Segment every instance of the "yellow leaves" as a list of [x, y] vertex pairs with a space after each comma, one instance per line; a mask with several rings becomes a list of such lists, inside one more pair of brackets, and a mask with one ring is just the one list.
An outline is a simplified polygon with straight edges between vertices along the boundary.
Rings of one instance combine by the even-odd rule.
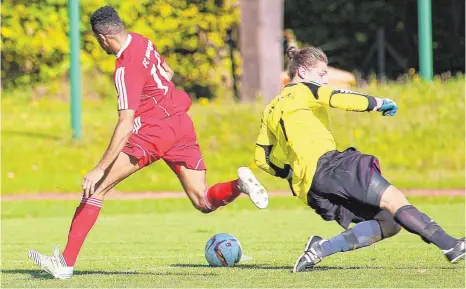
[[216, 55], [217, 54], [215, 49], [212, 47], [208, 47], [210, 48], [207, 48], [206, 52], [207, 56], [211, 57], [209, 58], [214, 58]]
[[178, 22], [177, 20], [172, 18], [169, 18], [164, 20], [164, 30], [168, 30], [168, 31], [172, 30], [176, 30], [176, 29], [178, 26]]
[[[194, 83], [215, 90], [222, 85], [221, 72], [230, 70], [228, 55], [220, 52], [225, 51], [224, 39], [227, 29], [239, 21], [239, 7], [234, 8], [226, 4], [221, 7], [200, 10], [199, 6], [184, 0], [160, 0], [154, 5], [152, 0], [127, 1], [109, 0], [81, 0], [81, 42], [81, 58], [83, 73], [97, 69], [111, 77], [114, 67], [115, 58], [107, 55], [102, 50], [92, 35], [89, 25], [89, 18], [93, 11], [106, 4], [114, 5], [128, 30], [144, 35], [152, 40], [159, 51], [166, 59], [187, 87]], [[10, 70], [18, 66], [22, 72], [31, 72], [30, 77], [31, 84], [38, 81], [48, 81], [52, 77], [57, 78], [68, 70], [69, 49], [67, 1], [62, 0], [53, 2], [45, 1], [39, 5], [33, 1], [30, 5], [2, 3], [2, 24], [1, 31], [4, 68], [5, 83], [14, 83], [13, 74]], [[241, 60], [238, 54], [236, 62], [239, 66]]]
[[2, 37], [4, 37], [8, 38], [12, 36], [13, 35], [13, 31], [9, 28], [5, 26], [2, 26], [1, 29], [1, 33]]
[[198, 102], [202, 105], [205, 105], [209, 103], [209, 99], [204, 97], [200, 97]]
[[200, 28], [204, 30], [208, 30], [209, 28], [209, 22], [207, 20], [203, 19], [198, 23], [198, 24]]
[[217, 33], [209, 33], [208, 38], [209, 36], [209, 40], [216, 46], [219, 47], [224, 45], [224, 41], [222, 37]]
[[224, 15], [224, 16], [219, 18], [218, 20], [219, 24], [219, 29], [221, 30], [225, 30], [229, 28], [232, 24], [233, 23], [239, 20], [239, 14], [238, 17], [234, 17], [233, 15]]
[[197, 6], [193, 5], [192, 4], [189, 8], [181, 12], [181, 16], [184, 18], [188, 18], [196, 16], [199, 12]]
[[58, 21], [59, 20], [59, 16], [56, 14], [51, 14], [49, 17], [49, 21], [53, 23]]
[[25, 11], [25, 6], [22, 4], [17, 4], [19, 5], [15, 5], [15, 9], [17, 13], [21, 13]]
[[185, 43], [184, 43], [187, 49], [192, 50], [197, 48], [199, 40], [195, 37], [191, 37], [187, 39], [185, 39]]
[[159, 8], [160, 16], [163, 17], [169, 17], [172, 13], [172, 9], [170, 5], [166, 4], [162, 4], [162, 6], [161, 4]]

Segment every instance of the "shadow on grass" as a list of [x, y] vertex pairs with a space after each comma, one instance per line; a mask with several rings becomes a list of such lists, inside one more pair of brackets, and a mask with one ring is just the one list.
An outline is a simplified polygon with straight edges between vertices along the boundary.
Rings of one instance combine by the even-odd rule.
[[[348, 267], [340, 266], [317, 266], [311, 271], [345, 270], [386, 270], [395, 269], [430, 270], [460, 270], [465, 268], [459, 266], [449, 267], [445, 266], [433, 267], [416, 267], [412, 266], [392, 267], [370, 266], [346, 266]], [[263, 264], [241, 264], [233, 266], [234, 268], [245, 269], [273, 270], [285, 270], [292, 271], [293, 268], [290, 266], [274, 266]], [[201, 264], [172, 264], [171, 267], [190, 268], [218, 268], [207, 265]]]
[[[74, 271], [73, 276], [86, 275], [143, 275], [166, 276], [202, 276], [204, 277], [215, 276], [218, 274], [208, 273], [194, 273], [172, 272], [148, 272], [126, 271], [103, 271], [99, 270], [95, 271], [84, 270], [82, 271]], [[41, 279], [52, 279], [51, 275], [43, 271], [37, 270], [12, 269], [10, 270], [2, 270], [2, 274], [28, 274], [34, 278]]]

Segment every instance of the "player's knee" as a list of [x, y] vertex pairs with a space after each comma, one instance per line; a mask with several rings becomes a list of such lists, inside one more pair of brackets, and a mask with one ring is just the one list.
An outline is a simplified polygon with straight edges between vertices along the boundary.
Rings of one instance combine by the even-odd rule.
[[386, 189], [381, 198], [380, 205], [381, 208], [386, 210], [393, 214], [400, 208], [402, 207], [410, 204], [408, 200], [406, 198], [404, 194], [393, 186], [391, 186]]

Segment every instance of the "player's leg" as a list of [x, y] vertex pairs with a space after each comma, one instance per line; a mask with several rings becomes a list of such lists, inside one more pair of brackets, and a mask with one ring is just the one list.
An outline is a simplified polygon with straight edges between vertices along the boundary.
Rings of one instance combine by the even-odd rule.
[[239, 196], [240, 192], [236, 181], [233, 181], [217, 184], [209, 188], [206, 179], [206, 170], [199, 170], [186, 168], [184, 165], [174, 164], [176, 165], [170, 164], [170, 167], [176, 166], [177, 175], [187, 195], [195, 208], [204, 213], [210, 213], [220, 206], [228, 204]]
[[[342, 168], [351, 172], [358, 177], [357, 180], [350, 180], [343, 185], [346, 189], [348, 196], [363, 203], [381, 208], [387, 211], [393, 215], [396, 222], [408, 231], [418, 235], [425, 241], [434, 244], [440, 248], [450, 262], [455, 262], [465, 256], [465, 240], [455, 238], [446, 233], [441, 227], [430, 218], [409, 203], [404, 194], [389, 183], [386, 179], [382, 177], [378, 160], [374, 156], [368, 155], [364, 155], [356, 151], [349, 151], [341, 164]], [[358, 186], [363, 194], [359, 195], [353, 195], [351, 189]], [[364, 179], [364, 182], [359, 181]]]
[[258, 182], [250, 170], [246, 168], [240, 168], [238, 171], [238, 179], [233, 180], [221, 183], [214, 184], [213, 186], [209, 187], [206, 180], [206, 174], [205, 165], [196, 165], [197, 169], [189, 169], [186, 164], [174, 163], [167, 161], [167, 163], [177, 175], [185, 191], [195, 208], [204, 213], [209, 213], [222, 206], [225, 206], [233, 201], [242, 193], [248, 194], [252, 200], [257, 202], [259, 207], [264, 207], [267, 195], [262, 186]]
[[[396, 222], [409, 231], [422, 236], [426, 240], [444, 248], [444, 253], [450, 261], [455, 262], [464, 255], [465, 249], [464, 239], [459, 240], [447, 235], [441, 228], [427, 217], [411, 206], [402, 193], [392, 187], [381, 175], [378, 161], [374, 156], [364, 155], [353, 149], [349, 149], [343, 152], [332, 152], [325, 155], [321, 159], [313, 181], [308, 199], [312, 200], [314, 195], [334, 200], [338, 199], [342, 204], [359, 203], [384, 209], [391, 214]], [[337, 216], [326, 216], [333, 220], [338, 220]], [[383, 196], [387, 191], [387, 195]]]
[[68, 237], [68, 242], [63, 253], [64, 260], [68, 266], [74, 266], [77, 256], [84, 241], [88, 233], [97, 219], [101, 209], [105, 195], [120, 182], [138, 170], [139, 170], [138, 160], [134, 157], [121, 152], [115, 161], [106, 172], [103, 179], [99, 184], [93, 195], [89, 198], [83, 198], [80, 205], [76, 210], [74, 217], [72, 221]]
[[364, 221], [358, 218], [358, 220], [353, 219], [353, 222], [357, 222], [353, 227], [327, 240], [324, 239], [319, 236], [311, 236], [308, 241], [305, 247], [304, 252], [296, 261], [293, 272], [303, 272], [311, 269], [324, 258], [336, 253], [350, 251], [369, 246], [376, 242], [393, 236], [399, 233], [402, 228], [396, 223], [391, 214], [384, 210], [380, 210], [371, 220]]
[[127, 177], [135, 172], [139, 169], [138, 160], [134, 157], [126, 154], [122, 152], [111, 166], [107, 170], [103, 178], [95, 192], [90, 198], [83, 198], [76, 210], [70, 226], [67, 243], [63, 254], [59, 254], [58, 248], [55, 248], [53, 257], [43, 255], [33, 250], [29, 250], [29, 257], [38, 265], [56, 278], [63, 279], [67, 279], [71, 278], [76, 259], [88, 233], [94, 225], [99, 215], [102, 206], [102, 202], [105, 196], [114, 186]]
[[[359, 196], [355, 196], [358, 200], [366, 204], [377, 206], [387, 211], [394, 216], [395, 221], [408, 231], [418, 235], [428, 243], [432, 243], [440, 248], [450, 262], [455, 262], [465, 257], [465, 240], [455, 238], [446, 233], [440, 226], [429, 217], [421, 212], [409, 203], [404, 194], [393, 186], [381, 175], [377, 160], [374, 157], [366, 155], [357, 156], [358, 162], [358, 169], [353, 171], [362, 174], [366, 171], [365, 175], [369, 177], [369, 185], [366, 187], [360, 185], [366, 193]], [[369, 175], [367, 170], [361, 169], [361, 167], [366, 167], [368, 163], [371, 170]], [[366, 160], [373, 158], [370, 162]]]
[[260, 208], [265, 208], [268, 204], [268, 195], [265, 189], [255, 177], [250, 169], [243, 167], [238, 169], [238, 179], [216, 184], [208, 188], [206, 180], [206, 166], [197, 140], [197, 136], [192, 121], [188, 115], [181, 114], [172, 118], [168, 125], [175, 131], [176, 141], [175, 145], [164, 154], [163, 159], [177, 175], [193, 205], [199, 210], [206, 213], [216, 210], [218, 207], [227, 205], [242, 193], [247, 194], [253, 203]]
[[382, 210], [376, 214], [373, 220], [369, 220], [357, 223], [353, 227], [348, 229], [340, 234], [328, 240], [326, 240], [319, 246], [314, 248], [320, 252], [319, 256], [323, 258], [338, 252], [343, 252], [357, 249], [372, 245], [374, 243], [386, 238], [392, 237], [400, 232], [401, 227], [386, 210]]
[[[392, 185], [390, 185], [381, 193], [380, 202], [380, 207], [391, 213], [399, 224], [408, 231], [421, 237], [425, 242], [434, 244], [441, 249], [442, 252], [450, 262], [454, 263], [463, 258], [466, 254], [465, 250], [466, 244], [464, 238], [458, 239], [453, 237], [444, 231], [443, 228], [428, 216], [421, 212], [408, 201], [403, 193]], [[388, 182], [379, 175], [374, 176], [378, 178], [382, 178], [381, 182]]]

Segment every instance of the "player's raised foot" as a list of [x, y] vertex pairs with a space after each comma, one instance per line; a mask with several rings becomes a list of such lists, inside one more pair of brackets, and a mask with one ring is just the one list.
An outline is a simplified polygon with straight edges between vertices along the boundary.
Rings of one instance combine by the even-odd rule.
[[451, 263], [457, 263], [460, 259], [464, 259], [466, 254], [465, 251], [466, 243], [465, 238], [460, 238], [462, 239], [459, 239], [454, 247], [448, 250], [442, 250], [442, 252]]
[[253, 173], [249, 168], [245, 167], [240, 167], [237, 172], [238, 176], [238, 184], [240, 189], [242, 193], [248, 195], [251, 200], [258, 208], [263, 209], [268, 206], [268, 195], [267, 191], [256, 178]]
[[58, 246], [56, 246], [53, 252], [53, 256], [47, 256], [39, 253], [33, 250], [29, 250], [28, 253], [29, 258], [33, 260], [34, 263], [57, 279], [70, 279], [73, 274], [73, 267], [68, 267], [65, 262], [62, 255], [59, 252]]
[[295, 264], [293, 269], [293, 273], [309, 271], [313, 269], [322, 259], [320, 256], [320, 245], [327, 240], [317, 236], [311, 236], [305, 246], [303, 254], [298, 258]]

